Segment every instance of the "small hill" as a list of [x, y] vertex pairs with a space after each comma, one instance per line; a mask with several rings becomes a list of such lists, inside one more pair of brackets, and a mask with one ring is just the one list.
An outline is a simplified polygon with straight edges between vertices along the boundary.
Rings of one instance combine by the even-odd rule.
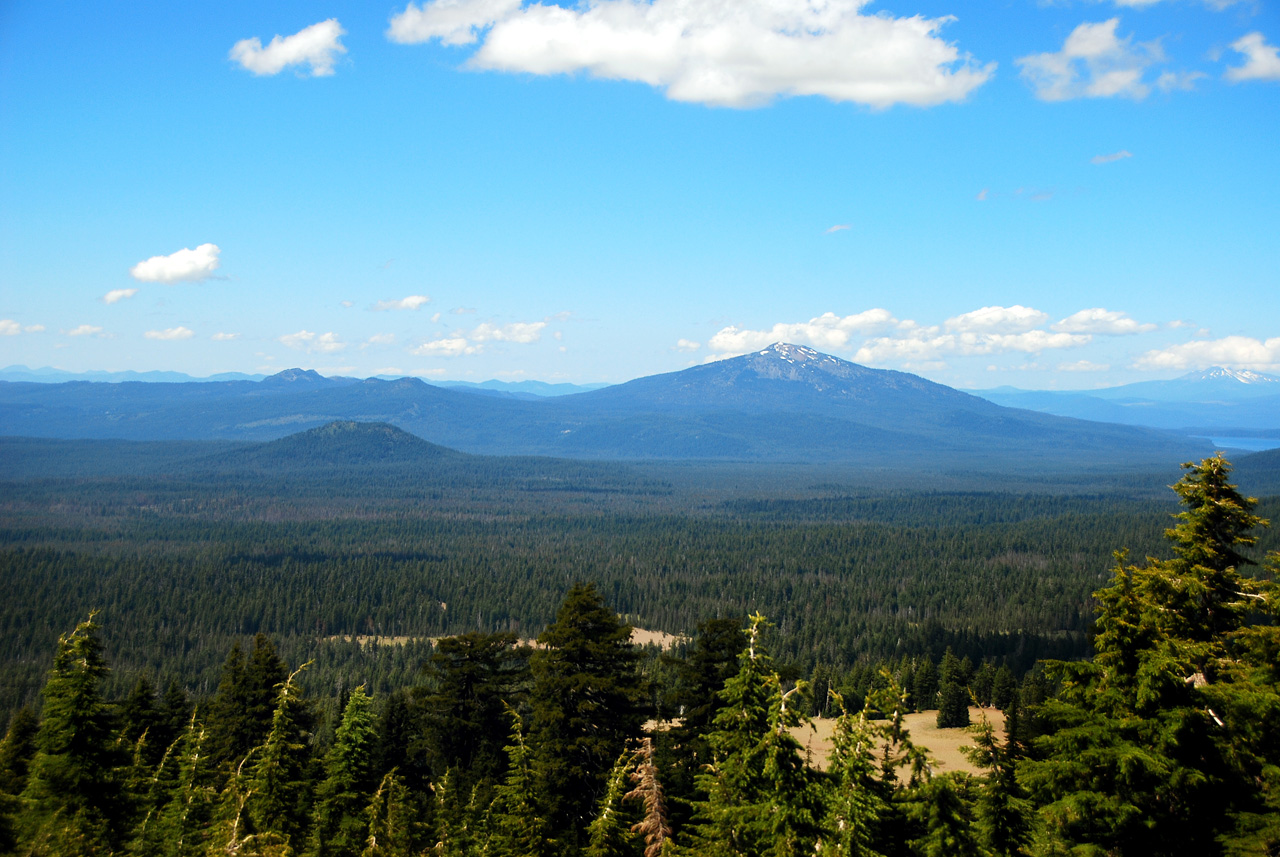
[[402, 467], [444, 462], [455, 463], [469, 456], [429, 442], [386, 423], [343, 420], [224, 454], [216, 458], [219, 470], [230, 471], [245, 468], [283, 472], [295, 470], [354, 470], [373, 467]]

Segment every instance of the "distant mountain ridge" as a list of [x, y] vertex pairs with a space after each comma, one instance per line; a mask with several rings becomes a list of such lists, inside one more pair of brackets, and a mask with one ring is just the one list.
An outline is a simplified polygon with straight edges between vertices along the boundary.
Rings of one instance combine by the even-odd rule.
[[1227, 436], [1245, 430], [1250, 433], [1274, 431], [1280, 439], [1280, 378], [1262, 373], [1213, 367], [1170, 380], [1141, 382], [1094, 390], [1068, 391], [1029, 391], [1009, 387], [973, 392], [997, 404], [1064, 416], [1132, 425], [1140, 425], [1199, 434]]
[[338, 421], [387, 423], [432, 443], [464, 452], [494, 455], [539, 455], [571, 458], [843, 462], [863, 462], [867, 467], [1016, 466], [1113, 460], [1120, 466], [1183, 460], [1209, 452], [1208, 444], [1168, 433], [1068, 419], [1008, 408], [908, 373], [868, 368], [799, 346], [780, 343], [750, 354], [591, 391], [536, 400], [447, 389], [414, 378], [382, 379], [325, 378], [309, 370], [287, 370], [260, 382], [67, 384], [0, 383], [0, 434], [96, 438], [269, 440]]

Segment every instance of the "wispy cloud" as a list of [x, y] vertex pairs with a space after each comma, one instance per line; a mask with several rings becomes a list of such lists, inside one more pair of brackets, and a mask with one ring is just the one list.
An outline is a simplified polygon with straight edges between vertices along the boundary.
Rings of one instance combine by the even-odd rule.
[[320, 353], [325, 354], [338, 352], [346, 348], [347, 343], [341, 342], [336, 333], [330, 332], [319, 334], [304, 329], [296, 333], [281, 336], [277, 340], [288, 347], [304, 350], [310, 353]]
[[1133, 44], [1131, 37], [1119, 38], [1116, 33], [1120, 19], [1113, 18], [1103, 22], [1079, 24], [1066, 39], [1060, 51], [1035, 54], [1017, 59], [1023, 79], [1029, 83], [1038, 98], [1045, 101], [1060, 101], [1084, 97], [1110, 97], [1121, 96], [1142, 100], [1149, 92], [1149, 86], [1141, 80], [1147, 68], [1163, 56], [1157, 43]]
[[138, 263], [129, 270], [134, 279], [145, 282], [157, 282], [169, 284], [180, 282], [198, 282], [212, 277], [219, 266], [220, 247], [211, 243], [205, 243], [193, 249], [185, 248], [168, 255], [154, 256]]
[[1272, 81], [1280, 80], [1280, 48], [1267, 42], [1261, 32], [1254, 31], [1244, 36], [1231, 45], [1232, 50], [1244, 56], [1245, 60], [1244, 65], [1229, 67], [1225, 74], [1226, 79], [1233, 82], [1257, 80]]
[[149, 330], [144, 333], [144, 337], [151, 340], [172, 341], [189, 339], [195, 336], [194, 331], [183, 326], [161, 330]]
[[224, 332], [218, 332], [212, 335], [211, 340], [218, 342], [233, 341], [239, 339], [241, 335], [238, 333]]
[[12, 319], [0, 319], [0, 336], [14, 336], [24, 333], [36, 333], [43, 332], [46, 328], [42, 325], [30, 325], [24, 326]]
[[1052, 325], [1052, 329], [1059, 332], [1110, 335], [1131, 335], [1156, 330], [1158, 325], [1150, 323], [1139, 323], [1122, 312], [1107, 310], [1103, 308], [1091, 308], [1079, 311]]
[[882, 108], [901, 103], [926, 106], [961, 100], [993, 75], [996, 63], [979, 64], [941, 36], [950, 19], [861, 14], [866, 0], [830, 0], [819, 4], [797, 0], [738, 0], [729, 7], [716, 2], [600, 0], [587, 4], [563, 6], [516, 0], [437, 0], [419, 5], [412, 2], [391, 18], [387, 38], [400, 43], [439, 41], [448, 45], [481, 44], [467, 64], [474, 68], [542, 75], [583, 73], [601, 79], [635, 81], [659, 88], [672, 100], [732, 107], [758, 107], [778, 97], [815, 95]]
[[471, 345], [464, 337], [453, 337], [428, 342], [411, 349], [411, 353], [418, 356], [444, 356], [449, 357], [473, 354], [480, 352], [480, 347]]
[[265, 49], [257, 36], [236, 42], [228, 57], [255, 75], [264, 76], [274, 75], [291, 66], [309, 68], [311, 77], [332, 76], [337, 57], [347, 52], [339, 38], [346, 34], [336, 19], [328, 19], [305, 28], [290, 36], [275, 35]]
[[682, 338], [677, 341], [672, 350], [683, 352], [690, 352], [697, 351], [702, 345], [698, 342]]
[[1132, 157], [1132, 153], [1126, 150], [1122, 150], [1109, 154], [1096, 155], [1089, 161], [1095, 165], [1101, 165], [1111, 163]]
[[113, 304], [126, 299], [134, 297], [138, 293], [138, 288], [128, 288], [126, 289], [114, 289], [109, 291], [102, 297], [102, 301], [107, 304]]
[[832, 234], [851, 229], [851, 224], [836, 224], [826, 229], [824, 234]]
[[74, 337], [87, 336], [95, 336], [103, 334], [103, 327], [88, 324], [82, 324], [74, 328], [64, 331], [65, 335]]
[[416, 310], [431, 301], [430, 297], [423, 295], [413, 295], [398, 299], [391, 299], [379, 301], [373, 305], [372, 310], [377, 311]]

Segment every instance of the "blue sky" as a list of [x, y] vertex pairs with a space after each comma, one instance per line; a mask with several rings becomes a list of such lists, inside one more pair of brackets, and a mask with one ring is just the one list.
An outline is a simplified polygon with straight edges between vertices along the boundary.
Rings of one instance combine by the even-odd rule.
[[70, 369], [274, 372], [294, 365], [344, 375], [411, 374], [431, 379], [617, 382], [790, 340], [864, 364], [911, 371], [959, 387], [1087, 388], [1180, 374], [1214, 364], [1280, 373], [1280, 15], [1272, 3], [1149, 0], [1145, 2], [863, 3], [852, 0], [601, 0], [583, 5], [477, 0], [382, 6], [364, 3], [87, 4], [9, 0], [0, 18], [0, 363]]

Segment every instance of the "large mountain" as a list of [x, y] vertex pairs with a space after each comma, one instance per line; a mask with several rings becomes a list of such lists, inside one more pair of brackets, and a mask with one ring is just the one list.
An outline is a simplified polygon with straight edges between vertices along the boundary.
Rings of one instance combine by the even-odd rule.
[[52, 437], [268, 440], [340, 420], [387, 422], [433, 443], [472, 453], [551, 455], [582, 458], [638, 458], [797, 461], [861, 461], [873, 466], [1069, 465], [1081, 461], [1120, 466], [1178, 462], [1209, 451], [1205, 443], [1169, 433], [1068, 419], [1004, 407], [906, 373], [866, 368], [795, 345], [778, 344], [752, 354], [584, 393], [534, 401], [437, 388], [414, 379], [326, 379], [312, 372], [293, 370], [257, 382], [0, 384], [0, 434]]

